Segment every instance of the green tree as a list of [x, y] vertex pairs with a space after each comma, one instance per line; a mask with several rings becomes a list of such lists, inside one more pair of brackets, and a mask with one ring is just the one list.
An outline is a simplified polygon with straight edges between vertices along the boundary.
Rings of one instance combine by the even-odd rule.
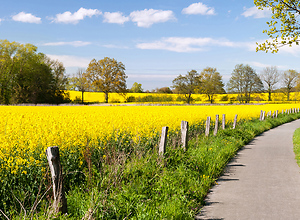
[[279, 81], [279, 72], [276, 66], [270, 66], [272, 67], [268, 67], [264, 68], [260, 75], [261, 80], [265, 83], [267, 89], [268, 95], [268, 101], [272, 101], [272, 100], [271, 96], [274, 89], [274, 87]]
[[282, 78], [283, 76], [283, 85], [284, 85], [287, 97], [287, 101], [291, 100], [290, 99], [290, 94], [292, 90], [296, 85], [297, 81], [298, 76], [299, 78], [299, 73], [294, 70], [290, 70], [292, 69], [288, 70], [284, 72]]
[[160, 88], [157, 88], [156, 91], [158, 93], [163, 93], [172, 94], [173, 93], [171, 89], [169, 88], [171, 87], [164, 87]]
[[81, 92], [81, 102], [84, 103], [84, 92], [89, 91], [91, 88], [91, 83], [88, 78], [86, 73], [85, 73], [84, 69], [79, 68], [74, 76], [69, 79], [69, 86], [68, 84], [69, 89], [74, 90], [82, 91]]
[[263, 43], [257, 45], [257, 50], [267, 51], [266, 52], [270, 51], [274, 53], [278, 52], [278, 48], [286, 45], [290, 45], [294, 44], [298, 45], [299, 43], [300, 27], [298, 18], [300, 14], [300, 2], [293, 0], [254, 0], [254, 4], [259, 8], [257, 9], [266, 10], [271, 10], [272, 14], [271, 21], [267, 22], [268, 26], [269, 26], [269, 30], [264, 30], [263, 33], [265, 33], [272, 39], [267, 41]]
[[176, 92], [180, 94], [184, 94], [184, 95], [188, 104], [191, 102], [191, 95], [194, 94], [197, 89], [199, 89], [199, 87], [201, 83], [201, 77], [197, 72], [196, 70], [190, 70], [186, 75], [182, 76], [181, 74], [172, 81], [173, 85], [172, 84], [172, 88], [174, 88]]
[[88, 77], [94, 87], [99, 91], [105, 93], [105, 102], [108, 103], [109, 93], [115, 92], [118, 93], [125, 94], [127, 89], [126, 82], [125, 66], [122, 62], [118, 62], [114, 59], [107, 57], [103, 59], [98, 61], [94, 59], [90, 62], [86, 71]]
[[143, 93], [142, 84], [135, 82], [134, 82], [130, 90], [130, 92], [135, 93]]
[[203, 69], [203, 70], [200, 75], [202, 80], [201, 88], [200, 90], [207, 95], [210, 102], [213, 103], [213, 98], [215, 94], [225, 93], [224, 86], [224, 84], [222, 80], [222, 77], [219, 72], [217, 72], [216, 68], [206, 67], [208, 68]]
[[20, 48], [20, 44], [16, 42], [10, 42], [6, 40], [0, 40], [0, 103], [5, 104], [9, 104], [11, 100], [13, 92], [14, 85], [15, 83], [14, 78], [15, 80], [16, 71], [18, 64], [19, 60]]
[[56, 61], [52, 61], [42, 53], [37, 53], [37, 47], [31, 44], [20, 44], [16, 42], [10, 42], [6, 40], [0, 40], [0, 103], [6, 104], [17, 103], [59, 103], [64, 101], [64, 94], [62, 90], [63, 86], [64, 68], [62, 64]]
[[254, 70], [249, 65], [237, 64], [231, 75], [231, 77], [227, 85], [229, 93], [230, 92], [234, 92], [239, 94], [239, 101], [242, 102], [249, 103], [251, 99], [251, 94], [255, 92], [261, 92], [263, 89], [263, 84], [262, 82]]

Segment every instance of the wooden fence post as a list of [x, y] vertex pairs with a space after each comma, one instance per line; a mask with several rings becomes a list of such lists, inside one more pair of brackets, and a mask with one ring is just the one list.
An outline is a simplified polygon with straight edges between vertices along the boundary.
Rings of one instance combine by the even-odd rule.
[[222, 116], [222, 128], [224, 131], [225, 127], [225, 119], [226, 115], [224, 113]]
[[237, 120], [237, 116], [239, 115], [236, 114], [234, 119], [233, 128], [234, 130], [236, 128]]
[[208, 136], [210, 131], [210, 126], [211, 118], [212, 117], [208, 116], [206, 121], [206, 125], [205, 136]]
[[278, 118], [278, 109], [276, 112], [276, 118]]
[[265, 113], [267, 112], [263, 111], [262, 120], [263, 122], [265, 119]]
[[185, 151], [187, 150], [188, 142], [188, 122], [186, 121], [182, 121], [181, 124], [181, 131], [182, 135], [181, 137], [182, 147], [184, 150]]
[[214, 133], [213, 133], [215, 137], [217, 135], [219, 124], [219, 115], [216, 115], [215, 126]]
[[159, 145], [159, 155], [163, 156], [166, 151], [166, 147], [167, 139], [168, 129], [170, 129], [166, 126], [162, 128], [161, 139]]
[[263, 110], [261, 110], [259, 120], [262, 121]]
[[65, 193], [63, 183], [62, 169], [60, 161], [59, 150], [60, 149], [56, 146], [52, 147], [48, 147], [46, 150], [46, 154], [50, 169], [51, 173], [52, 180], [53, 186], [53, 190], [54, 200], [53, 204], [54, 212], [56, 213], [60, 212], [64, 214], [67, 213], [67, 201], [65, 197]]

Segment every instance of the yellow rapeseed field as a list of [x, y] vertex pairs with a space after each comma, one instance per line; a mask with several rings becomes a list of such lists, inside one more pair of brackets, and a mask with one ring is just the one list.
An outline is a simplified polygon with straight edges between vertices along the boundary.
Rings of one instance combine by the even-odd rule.
[[[116, 93], [109, 93], [109, 103], [125, 103], [127, 98], [133, 97], [138, 100], [138, 99], [142, 99], [149, 96], [160, 98], [164, 97], [169, 99], [168, 103], [183, 103], [183, 101], [177, 101], [179, 96], [184, 96], [177, 94], [170, 94], [148, 93], [128, 93], [123, 95]], [[214, 103], [221, 103], [225, 104], [232, 103], [238, 103], [237, 98], [238, 94], [216, 94], [214, 97]], [[104, 102], [105, 98], [104, 93], [100, 92], [84, 92], [84, 102], [91, 102], [98, 103]], [[266, 103], [268, 99], [268, 93], [256, 93], [251, 95], [252, 100], [251, 103]], [[209, 103], [207, 95], [203, 94], [192, 94], [192, 98], [194, 99], [194, 103], [198, 104]], [[81, 100], [82, 94], [80, 91], [65, 91], [69, 94], [69, 98], [73, 101], [77, 100], [77, 101]], [[275, 102], [279, 102], [286, 101], [286, 97], [284, 93], [272, 93], [272, 100]], [[292, 101], [299, 100], [300, 96], [299, 92], [291, 92], [290, 95], [290, 100]], [[158, 101], [161, 102], [163, 101]]]
[[62, 153], [71, 153], [75, 151], [82, 154], [88, 142], [91, 146], [96, 146], [99, 142], [104, 143], [112, 137], [112, 134], [131, 134], [133, 141], [138, 142], [140, 137], [151, 137], [161, 131], [162, 126], [169, 126], [170, 130], [179, 130], [181, 121], [184, 120], [192, 124], [202, 121], [208, 116], [211, 116], [213, 121], [216, 114], [226, 114], [226, 120], [232, 120], [237, 113], [239, 119], [248, 119], [254, 117], [259, 117], [260, 110], [272, 111], [299, 107], [295, 104], [270, 104], [266, 105], [260, 105], [194, 106], [0, 106], [0, 172], [5, 170], [13, 174], [17, 174], [26, 173], [26, 167], [37, 166], [45, 159], [45, 149], [50, 146], [59, 146]]

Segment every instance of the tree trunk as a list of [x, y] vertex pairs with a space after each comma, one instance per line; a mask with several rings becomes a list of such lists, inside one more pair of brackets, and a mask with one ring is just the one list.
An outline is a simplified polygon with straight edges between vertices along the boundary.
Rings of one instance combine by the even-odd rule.
[[108, 103], [108, 92], [105, 92], [105, 103]]
[[271, 89], [268, 90], [269, 98], [268, 96], [268, 101], [271, 101]]
[[187, 101], [188, 104], [190, 104], [191, 100], [191, 94], [188, 94]]
[[84, 102], [84, 91], [80, 91], [82, 92], [82, 105]]

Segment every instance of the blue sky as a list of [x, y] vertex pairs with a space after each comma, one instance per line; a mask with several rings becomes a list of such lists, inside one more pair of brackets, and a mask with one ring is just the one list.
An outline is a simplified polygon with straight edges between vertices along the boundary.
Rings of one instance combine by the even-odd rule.
[[126, 68], [127, 82], [128, 89], [135, 82], [141, 83], [145, 91], [172, 85], [172, 80], [180, 74], [185, 74], [193, 68], [200, 73], [205, 67], [215, 67], [223, 77], [224, 82], [227, 82], [236, 64], [248, 64], [259, 73], [265, 66], [276, 66], [281, 70], [294, 69], [300, 71], [300, 47], [284, 47], [276, 54], [255, 51], [256, 42], [266, 41], [267, 36], [261, 32], [268, 27], [266, 23], [271, 17], [269, 10], [261, 11], [257, 10], [254, 6], [253, 0], [204, 0], [200, 1], [182, 0], [112, 0], [108, 1], [96, 0], [54, 0], [50, 1], [30, 0], [14, 0], [8, 1], [0, 0], [0, 39], [5, 39], [22, 43], [30, 43], [38, 46], [38, 50], [52, 58], [63, 62], [66, 69], [67, 75], [72, 75], [80, 68], [87, 68], [89, 62], [94, 58], [98, 60], [107, 57], [114, 58], [124, 64]]

